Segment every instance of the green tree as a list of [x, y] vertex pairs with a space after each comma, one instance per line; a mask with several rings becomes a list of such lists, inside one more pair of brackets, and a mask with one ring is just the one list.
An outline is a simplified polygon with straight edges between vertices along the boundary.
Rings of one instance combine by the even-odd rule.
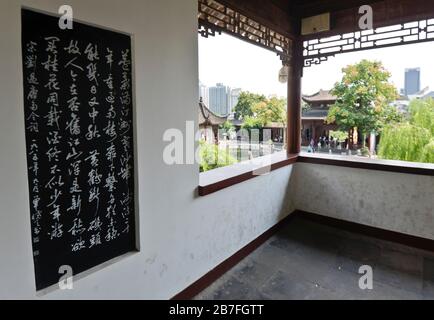
[[225, 150], [220, 149], [217, 145], [207, 143], [204, 141], [200, 141], [200, 172], [204, 172], [218, 168], [228, 166], [237, 163], [237, 160], [234, 158]]
[[273, 98], [267, 100], [256, 104], [252, 108], [255, 118], [259, 119], [263, 127], [271, 123], [277, 123], [286, 124], [286, 100], [273, 97]]
[[253, 115], [253, 110], [254, 105], [260, 102], [266, 101], [266, 97], [263, 95], [255, 94], [248, 92], [241, 92], [240, 96], [239, 97], [238, 102], [234, 109], [235, 113], [235, 118], [239, 120], [243, 120], [247, 117], [252, 117]]
[[311, 110], [311, 106], [303, 100], [301, 102], [302, 111], [305, 112], [309, 111]]
[[336, 123], [340, 129], [349, 132], [351, 129], [356, 128], [361, 131], [365, 141], [366, 136], [372, 132], [380, 133], [386, 124], [393, 122], [400, 122], [402, 118], [398, 111], [391, 104], [397, 97], [397, 90], [389, 81], [391, 74], [383, 67], [382, 62], [363, 60], [354, 65], [350, 65], [343, 69], [343, 77], [341, 81], [336, 83], [331, 93], [337, 97], [336, 103], [330, 109], [327, 119], [327, 123]]
[[409, 123], [405, 123], [386, 126], [382, 134], [378, 153], [381, 158], [391, 160], [397, 160], [417, 162], [420, 161], [422, 154], [426, 145], [430, 142], [431, 138], [430, 132], [426, 129], [415, 126]]
[[410, 103], [409, 112], [409, 118], [408, 122], [400, 124], [389, 124], [384, 130], [381, 137], [379, 151], [379, 156], [385, 159], [409, 161], [417, 162], [434, 163], [434, 100], [430, 98], [425, 100], [414, 100]]
[[422, 151], [419, 161], [425, 163], [434, 163], [434, 139], [432, 139], [429, 144], [426, 145]]
[[262, 129], [264, 125], [264, 124], [261, 119], [259, 119], [255, 117], [247, 116], [249, 117], [246, 117], [241, 128], [249, 130], [256, 129]]
[[409, 109], [410, 115], [410, 122], [414, 125], [419, 127], [424, 128], [430, 131], [432, 136], [434, 137], [434, 100], [431, 98], [423, 100], [413, 100], [410, 105]]
[[229, 134], [230, 133], [231, 133], [235, 131], [235, 127], [231, 122], [227, 120], [226, 122], [219, 126], [219, 129], [223, 130], [224, 132]]
[[341, 141], [345, 141], [345, 140], [348, 136], [348, 132], [340, 131], [330, 131], [329, 134], [329, 136], [335, 138], [335, 139], [339, 139]]

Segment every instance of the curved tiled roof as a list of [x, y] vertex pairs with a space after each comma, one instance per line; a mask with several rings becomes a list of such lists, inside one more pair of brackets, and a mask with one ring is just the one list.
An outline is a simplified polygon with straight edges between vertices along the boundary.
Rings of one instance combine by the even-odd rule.
[[224, 124], [227, 120], [227, 117], [219, 116], [214, 113], [203, 103], [202, 98], [199, 103], [199, 124], [200, 126], [204, 125], [209, 126], [220, 125]]
[[321, 89], [320, 91], [312, 95], [303, 95], [303, 99], [306, 103], [319, 102], [332, 102], [332, 103], [336, 101], [336, 96], [332, 95], [330, 92], [330, 90], [323, 90]]

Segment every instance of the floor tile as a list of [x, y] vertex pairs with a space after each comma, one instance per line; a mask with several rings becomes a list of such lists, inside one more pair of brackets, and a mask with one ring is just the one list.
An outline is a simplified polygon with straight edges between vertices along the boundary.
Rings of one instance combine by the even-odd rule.
[[[196, 299], [225, 300], [248, 300], [252, 299], [301, 300], [408, 300], [425, 299], [434, 300], [434, 254], [402, 245], [368, 237], [326, 226], [297, 217], [261, 246], [218, 280], [196, 297]], [[362, 290], [359, 286], [359, 281], [362, 276], [359, 272], [359, 268], [364, 265], [370, 265], [373, 270], [373, 290]]]

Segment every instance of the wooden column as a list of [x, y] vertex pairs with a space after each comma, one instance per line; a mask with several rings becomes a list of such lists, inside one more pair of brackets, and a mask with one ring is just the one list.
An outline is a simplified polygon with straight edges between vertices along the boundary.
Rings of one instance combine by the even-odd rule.
[[303, 50], [301, 37], [293, 40], [293, 55], [289, 66], [288, 87], [288, 147], [287, 149], [289, 154], [298, 154], [301, 150], [301, 81], [303, 70]]

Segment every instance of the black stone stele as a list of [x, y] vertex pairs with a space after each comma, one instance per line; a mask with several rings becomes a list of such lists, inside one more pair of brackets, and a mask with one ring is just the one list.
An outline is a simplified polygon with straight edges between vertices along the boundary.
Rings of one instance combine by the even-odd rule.
[[58, 17], [22, 9], [22, 41], [25, 121], [32, 237], [35, 270], [36, 288], [40, 290], [57, 283], [62, 276], [58, 270], [63, 266], [69, 266], [75, 275], [128, 252], [136, 250], [135, 231], [134, 156], [131, 36], [87, 25], [74, 21], [72, 30], [60, 30]]

